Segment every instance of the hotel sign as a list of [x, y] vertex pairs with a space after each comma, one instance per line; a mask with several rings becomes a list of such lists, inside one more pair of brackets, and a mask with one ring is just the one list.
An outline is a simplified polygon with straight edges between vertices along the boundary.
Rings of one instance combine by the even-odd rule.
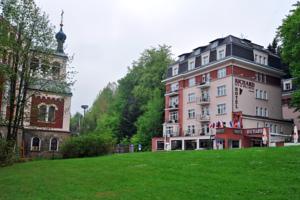
[[255, 86], [255, 83], [251, 81], [248, 81], [239, 79], [235, 79], [235, 86], [248, 89], [253, 90], [254, 90]]
[[263, 128], [255, 128], [253, 129], [245, 129], [246, 133], [247, 136], [254, 135], [263, 135]]

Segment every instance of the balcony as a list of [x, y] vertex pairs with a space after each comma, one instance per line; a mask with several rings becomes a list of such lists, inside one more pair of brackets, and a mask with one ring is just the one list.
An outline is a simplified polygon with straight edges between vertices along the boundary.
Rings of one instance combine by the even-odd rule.
[[179, 126], [178, 124], [170, 123], [165, 123], [163, 129], [163, 136], [166, 137], [174, 137], [179, 136]]
[[198, 115], [197, 118], [198, 121], [203, 122], [209, 122], [210, 120], [210, 115]]
[[211, 103], [210, 102], [210, 97], [208, 96], [202, 96], [204, 97], [197, 98], [197, 104], [199, 105], [203, 105]]
[[165, 96], [174, 96], [179, 94], [179, 91], [178, 90], [175, 90], [171, 91], [165, 94]]
[[198, 87], [202, 89], [202, 88], [206, 88], [210, 87], [210, 81], [205, 81], [207, 82], [201, 83], [196, 87]]
[[178, 110], [178, 104], [172, 104], [174, 105], [168, 105], [170, 106], [164, 109], [166, 110], [173, 111], [174, 110]]

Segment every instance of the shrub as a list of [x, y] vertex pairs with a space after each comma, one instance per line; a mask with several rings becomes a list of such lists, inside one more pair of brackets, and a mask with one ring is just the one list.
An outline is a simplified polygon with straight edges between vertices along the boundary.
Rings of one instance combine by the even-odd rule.
[[88, 135], [84, 135], [76, 137], [72, 137], [63, 144], [61, 150], [64, 159], [65, 158], [85, 157], [89, 157], [103, 155], [111, 153], [113, 149], [113, 140], [111, 137], [104, 135], [90, 134], [86, 134]]
[[5, 140], [0, 138], [0, 166], [4, 166], [12, 164], [15, 160], [14, 151], [12, 145], [8, 145], [10, 144]]

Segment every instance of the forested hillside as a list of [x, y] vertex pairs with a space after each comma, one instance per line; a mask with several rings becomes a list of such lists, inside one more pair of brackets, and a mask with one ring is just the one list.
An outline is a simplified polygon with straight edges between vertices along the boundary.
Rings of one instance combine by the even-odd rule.
[[80, 134], [109, 134], [119, 143], [126, 143], [130, 142], [136, 144], [141, 143], [144, 149], [149, 149], [152, 137], [158, 135], [162, 134], [162, 129], [164, 105], [164, 84], [161, 82], [165, 76], [167, 66], [172, 62], [170, 47], [164, 45], [156, 48], [151, 48], [144, 51], [138, 60], [133, 62], [132, 66], [129, 67], [128, 72], [125, 77], [119, 80], [117, 84], [113, 83], [109, 83], [105, 88], [101, 90], [93, 104], [86, 114], [83, 120], [78, 113], [73, 117], [71, 125], [71, 130], [78, 130], [79, 119], [81, 119]]

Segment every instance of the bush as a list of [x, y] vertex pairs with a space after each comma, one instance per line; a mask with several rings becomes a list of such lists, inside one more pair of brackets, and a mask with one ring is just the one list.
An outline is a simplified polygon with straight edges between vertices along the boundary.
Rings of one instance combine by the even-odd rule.
[[63, 144], [61, 150], [64, 159], [65, 158], [87, 157], [89, 157], [103, 155], [111, 153], [113, 149], [113, 145], [114, 143], [112, 138], [108, 136], [102, 135], [90, 134], [86, 134], [88, 135], [84, 135], [76, 137], [72, 137]]
[[0, 138], [0, 166], [6, 166], [12, 164], [15, 160], [14, 151], [12, 145], [8, 145], [10, 144], [5, 140]]

